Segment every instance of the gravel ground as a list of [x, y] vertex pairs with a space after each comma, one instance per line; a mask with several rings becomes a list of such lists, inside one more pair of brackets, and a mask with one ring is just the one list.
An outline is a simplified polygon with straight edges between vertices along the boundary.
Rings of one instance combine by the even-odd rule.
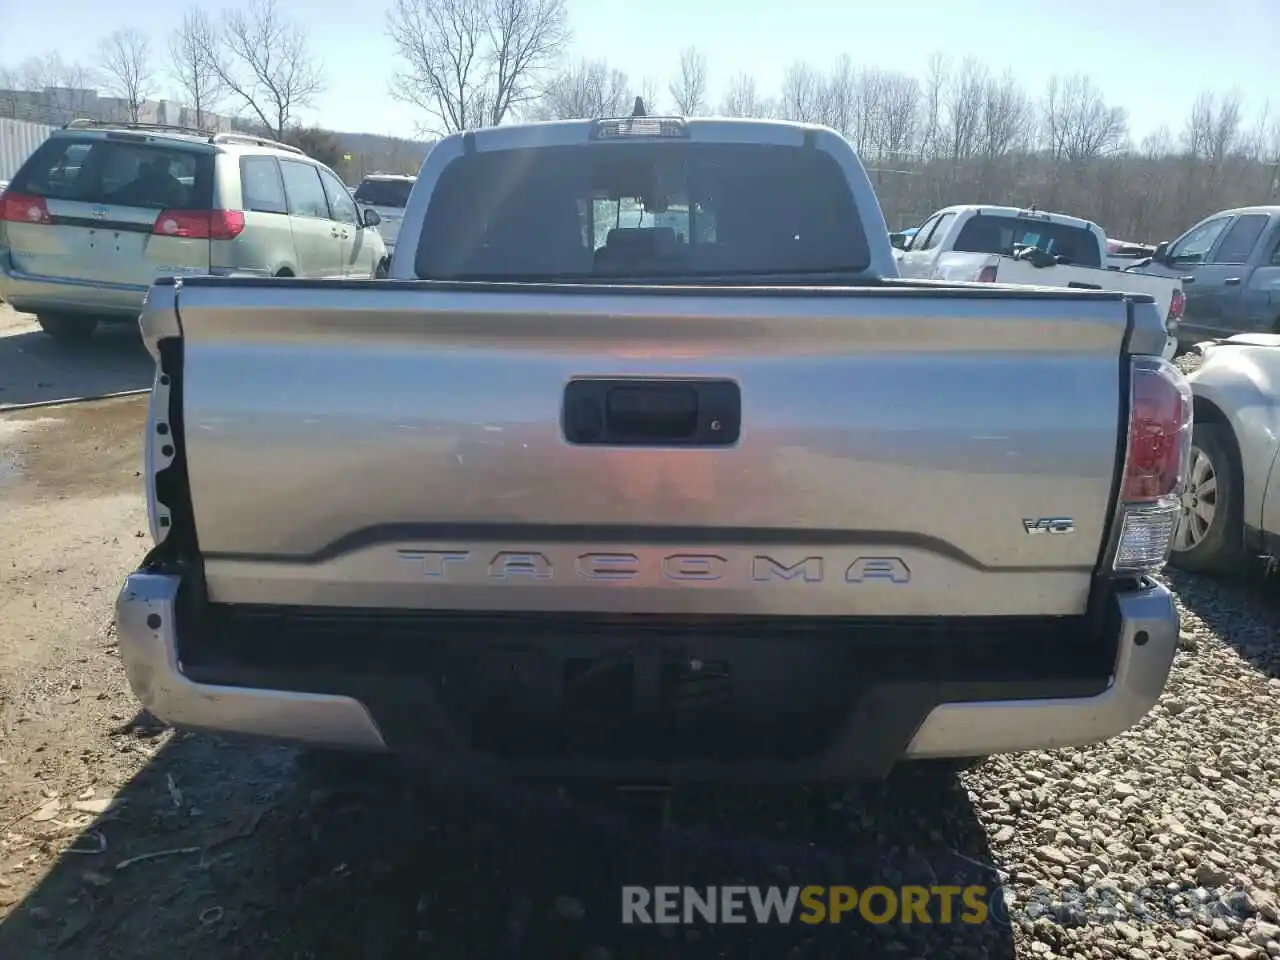
[[[1280, 958], [1280, 751], [1280, 603], [1274, 585], [1256, 579], [1232, 584], [1171, 574], [1182, 612], [1183, 640], [1165, 697], [1134, 730], [1096, 747], [997, 758], [951, 781], [906, 776], [850, 791], [681, 789], [669, 795], [596, 793], [436, 779], [375, 762], [341, 761], [169, 730], [139, 712], [124, 682], [111, 623], [111, 602], [122, 575], [144, 552], [144, 513], [136, 491], [142, 402], [125, 400], [0, 415], [0, 483], [6, 506], [0, 549], [0, 958], [402, 958], [920, 957]], [[863, 884], [983, 883], [995, 888], [998, 921], [980, 927], [636, 928], [618, 924], [620, 884]]]

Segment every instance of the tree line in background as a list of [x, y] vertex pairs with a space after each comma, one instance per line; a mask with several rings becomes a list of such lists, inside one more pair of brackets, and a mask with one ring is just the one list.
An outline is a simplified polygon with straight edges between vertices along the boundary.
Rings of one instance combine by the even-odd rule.
[[[1265, 101], [1246, 105], [1242, 91], [1203, 92], [1195, 98], [1180, 129], [1163, 128], [1136, 140], [1127, 117], [1086, 74], [1056, 75], [1033, 88], [1009, 72], [995, 72], [974, 57], [957, 61], [936, 53], [921, 77], [856, 63], [850, 55], [824, 66], [797, 61], [788, 66], [778, 89], [764, 92], [749, 73], [728, 77], [719, 102], [711, 102], [707, 54], [695, 47], [684, 49], [671, 78], [633, 78], [601, 59], [568, 60], [571, 33], [566, 0], [392, 0], [385, 27], [399, 60], [388, 93], [422, 112], [422, 134], [432, 136], [519, 119], [559, 119], [625, 115], [639, 94], [651, 112], [782, 118], [828, 124], [850, 139], [870, 170], [891, 228], [909, 226], [940, 206], [962, 202], [1026, 204], [1094, 219], [1112, 236], [1135, 240], [1170, 239], [1204, 215], [1228, 207], [1280, 201], [1280, 118]], [[98, 79], [136, 115], [160, 89], [172, 90], [201, 117], [229, 108], [266, 133], [293, 142], [335, 167], [341, 164], [338, 141], [324, 129], [301, 127], [297, 116], [326, 90], [323, 66], [310, 50], [305, 29], [282, 13], [276, 0], [253, 0], [215, 20], [195, 6], [163, 43], [134, 28], [118, 29], [103, 41], [98, 61], [90, 67], [65, 63], [54, 53], [0, 73], [0, 88], [35, 90], [83, 87]]]

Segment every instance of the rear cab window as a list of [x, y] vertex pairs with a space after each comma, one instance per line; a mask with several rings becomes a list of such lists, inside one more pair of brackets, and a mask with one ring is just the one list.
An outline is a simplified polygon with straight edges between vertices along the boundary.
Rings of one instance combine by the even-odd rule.
[[961, 229], [953, 248], [956, 252], [997, 254], [1011, 257], [1020, 247], [1035, 246], [1054, 256], [1061, 257], [1063, 263], [1087, 267], [1102, 268], [1101, 246], [1096, 235], [1088, 229], [1043, 219], [979, 213], [969, 219]]
[[51, 137], [35, 152], [15, 177], [9, 188], [16, 194], [43, 198], [52, 205], [58, 202], [153, 209], [206, 210], [213, 208], [213, 153], [182, 144], [130, 133], [111, 133], [97, 137]]
[[415, 262], [421, 279], [530, 280], [742, 276], [862, 272], [870, 262], [869, 244], [844, 173], [834, 158], [820, 150], [776, 145], [648, 141], [485, 151], [457, 158], [444, 169], [429, 202]]
[[371, 206], [402, 208], [406, 207], [413, 185], [412, 181], [402, 180], [382, 180], [364, 179], [356, 190], [354, 199], [359, 203]]

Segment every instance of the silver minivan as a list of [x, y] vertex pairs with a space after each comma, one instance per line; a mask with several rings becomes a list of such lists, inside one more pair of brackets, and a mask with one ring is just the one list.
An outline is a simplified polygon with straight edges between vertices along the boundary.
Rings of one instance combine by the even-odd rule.
[[58, 340], [85, 340], [100, 322], [135, 322], [149, 286], [157, 277], [235, 273], [285, 277], [378, 277], [385, 272], [388, 251], [377, 229], [378, 214], [361, 210], [335, 172], [289, 145], [245, 134], [210, 134], [179, 128], [74, 121], [51, 135], [20, 169], [0, 198], [0, 296], [18, 311], [34, 313], [44, 330]]

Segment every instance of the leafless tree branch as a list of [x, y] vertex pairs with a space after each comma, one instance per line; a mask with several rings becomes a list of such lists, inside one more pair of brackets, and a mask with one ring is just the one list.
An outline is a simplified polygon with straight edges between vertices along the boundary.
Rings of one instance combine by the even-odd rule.
[[168, 44], [170, 74], [187, 103], [195, 111], [195, 125], [204, 128], [209, 114], [217, 110], [227, 92], [227, 87], [218, 70], [218, 31], [207, 15], [199, 7], [193, 7], [184, 14], [182, 25], [171, 34]]
[[146, 35], [133, 28], [123, 28], [110, 33], [101, 44], [101, 70], [111, 94], [125, 101], [129, 121], [136, 122], [140, 120], [142, 107], [155, 91], [155, 73], [151, 53], [150, 41]]
[[627, 76], [624, 72], [611, 68], [605, 60], [582, 60], [555, 75], [547, 85], [530, 115], [536, 119], [561, 119], [594, 118], [624, 115], [629, 111], [632, 96]]
[[706, 96], [708, 91], [707, 66], [705, 54], [695, 47], [688, 47], [681, 51], [678, 73], [669, 86], [669, 92], [675, 104], [678, 113], [685, 116], [692, 116], [703, 112], [706, 107]]
[[748, 73], [739, 73], [731, 81], [720, 111], [725, 116], [743, 118], [762, 118], [770, 116], [773, 111], [772, 105], [759, 93], [755, 78]]
[[321, 64], [311, 55], [304, 28], [284, 18], [276, 0], [250, 0], [248, 6], [228, 13], [222, 27], [213, 66], [219, 80], [274, 137], [282, 138], [295, 120], [299, 109], [310, 105], [325, 88]]
[[487, 125], [497, 125], [530, 104], [570, 38], [566, 0], [394, 0], [387, 19], [387, 31], [402, 65], [392, 79], [391, 95], [424, 111], [430, 119], [423, 129], [433, 133], [446, 133]]

